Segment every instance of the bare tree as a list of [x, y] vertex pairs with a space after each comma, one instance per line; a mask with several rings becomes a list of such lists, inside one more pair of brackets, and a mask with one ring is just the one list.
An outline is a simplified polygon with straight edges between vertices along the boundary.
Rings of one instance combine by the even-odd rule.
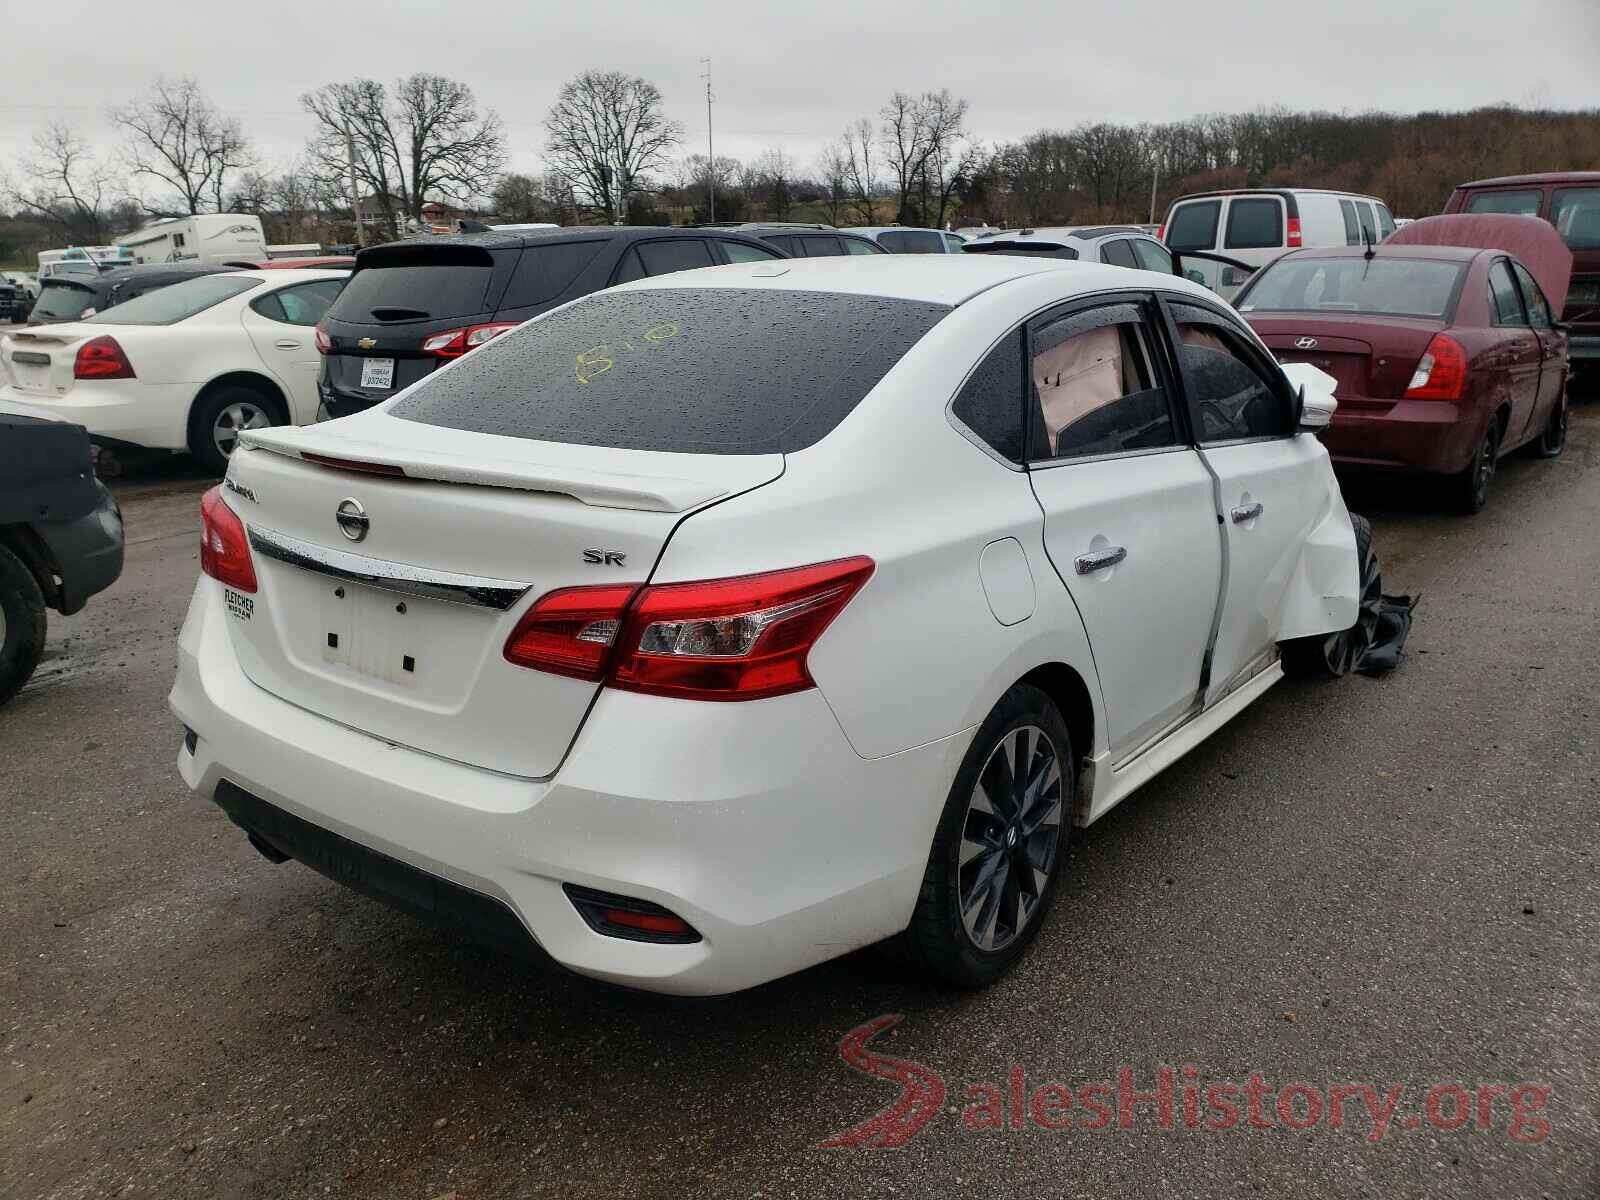
[[925, 93], [920, 102], [928, 152], [918, 179], [921, 204], [920, 220], [938, 227], [943, 226], [952, 195], [961, 180], [970, 176], [982, 156], [977, 146], [964, 144], [967, 137], [965, 121], [969, 105], [966, 100], [952, 96], [948, 89]]
[[[236, 118], [225, 116], [204, 96], [194, 78], [175, 79], [158, 78], [149, 91], [111, 114], [112, 120], [128, 134], [125, 156], [132, 175], [152, 178], [176, 193], [181, 211], [197, 214], [207, 207], [220, 212], [231, 175], [253, 164], [251, 146]], [[169, 212], [171, 206], [145, 205], [150, 212]]]
[[616, 71], [591, 70], [565, 83], [544, 122], [547, 133], [546, 156], [552, 168], [566, 179], [581, 198], [600, 211], [608, 223], [616, 222], [627, 209], [629, 195], [645, 186], [647, 172], [660, 168], [683, 135], [682, 125], [665, 117], [660, 89], [645, 79]]
[[911, 197], [931, 153], [924, 101], [902, 92], [896, 92], [881, 110], [881, 141], [897, 191], [895, 221], [902, 223], [921, 223], [909, 213]]
[[754, 202], [760, 205], [768, 219], [788, 221], [794, 202], [795, 167], [792, 158], [779, 146], [766, 151], [755, 160], [746, 171], [746, 189]]
[[392, 93], [381, 83], [367, 78], [331, 84], [301, 96], [301, 105], [317, 123], [317, 131], [307, 148], [308, 167], [323, 184], [348, 198], [351, 174], [364, 202], [374, 204], [391, 233], [398, 234], [407, 221], [419, 220], [423, 203], [434, 199], [466, 204], [488, 193], [506, 160], [504, 129], [499, 116], [491, 110], [479, 114], [473, 91], [464, 84], [436, 75], [418, 73], [394, 82]]
[[841, 143], [828, 143], [820, 154], [816, 166], [822, 201], [830, 224], [838, 225], [849, 200], [849, 180], [850, 176], [847, 152]]
[[878, 191], [878, 165], [874, 158], [874, 137], [870, 119], [862, 118], [845, 128], [840, 143], [846, 186], [851, 204], [862, 223], [871, 224], [874, 220], [874, 198]]
[[107, 199], [113, 184], [109, 167], [97, 160], [90, 145], [67, 124], [54, 121], [33, 135], [31, 153], [19, 162], [19, 178], [0, 188], [18, 208], [56, 227], [66, 240], [94, 244], [105, 241], [108, 225]]

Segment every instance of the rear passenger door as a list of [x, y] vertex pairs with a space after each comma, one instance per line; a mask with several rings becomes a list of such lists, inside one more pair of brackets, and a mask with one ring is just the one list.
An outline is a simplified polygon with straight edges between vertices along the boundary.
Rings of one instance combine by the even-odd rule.
[[1532, 329], [1508, 259], [1500, 258], [1493, 261], [1488, 274], [1491, 319], [1499, 336], [1499, 344], [1491, 366], [1502, 378], [1511, 407], [1511, 415], [1506, 427], [1503, 449], [1518, 444], [1537, 407], [1541, 366], [1541, 346]]
[[1270, 663], [1280, 638], [1282, 603], [1307, 535], [1325, 516], [1334, 493], [1311, 484], [1319, 477], [1314, 463], [1323, 453], [1315, 439], [1296, 437], [1296, 399], [1281, 371], [1236, 320], [1219, 310], [1185, 298], [1168, 297], [1165, 303], [1191, 425], [1208, 468], [1216, 476], [1217, 500], [1212, 522], [1219, 518], [1227, 547], [1227, 567], [1206, 692], [1208, 705]]
[[1030, 482], [1044, 512], [1045, 544], [1054, 568], [1076, 602], [1090, 639], [1104, 700], [1112, 762], [1120, 766], [1197, 710], [1202, 667], [1219, 595], [1223, 559], [1210, 476], [1188, 437], [1168, 365], [1152, 323], [1156, 311], [1148, 294], [1132, 293], [1068, 305], [1029, 322], [1026, 341], [1029, 428], [1025, 440]]
[[1566, 369], [1567, 342], [1565, 336], [1555, 328], [1555, 318], [1550, 305], [1542, 290], [1529, 271], [1519, 262], [1512, 260], [1511, 265], [1521, 291], [1532, 331], [1539, 344], [1540, 356], [1540, 373], [1536, 405], [1523, 432], [1524, 437], [1544, 428], [1550, 415], [1560, 403], [1567, 382]]

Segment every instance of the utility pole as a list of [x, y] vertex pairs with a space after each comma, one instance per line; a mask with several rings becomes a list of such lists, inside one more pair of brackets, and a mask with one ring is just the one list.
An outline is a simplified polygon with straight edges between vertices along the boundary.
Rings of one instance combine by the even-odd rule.
[[712, 222], [716, 221], [715, 200], [715, 181], [716, 167], [714, 153], [712, 131], [712, 111], [713, 95], [711, 87], [711, 61], [709, 57], [701, 59], [705, 67], [703, 77], [706, 82], [708, 167], [709, 216], [708, 220]]
[[1149, 224], [1155, 224], [1155, 211], [1157, 195], [1157, 188], [1159, 177], [1159, 158], [1153, 155], [1153, 172], [1151, 196], [1149, 214]]
[[355, 142], [349, 125], [347, 121], [345, 127], [351, 194], [352, 209], [355, 225], [356, 245], [361, 248], [365, 245], [358, 180], [356, 166]]

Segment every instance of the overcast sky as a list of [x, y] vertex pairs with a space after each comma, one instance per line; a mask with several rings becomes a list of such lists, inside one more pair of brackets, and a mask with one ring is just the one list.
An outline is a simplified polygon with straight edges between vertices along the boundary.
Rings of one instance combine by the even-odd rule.
[[240, 118], [269, 170], [288, 165], [311, 130], [296, 97], [320, 84], [363, 74], [384, 80], [422, 69], [461, 79], [505, 119], [515, 168], [538, 170], [543, 118], [562, 80], [593, 66], [641, 74], [662, 88], [669, 113], [687, 128], [686, 148], [704, 150], [706, 126], [701, 57], [713, 60], [717, 152], [748, 156], [781, 144], [803, 165], [853, 117], [874, 113], [891, 91], [947, 87], [970, 101], [972, 133], [990, 142], [1089, 120], [1136, 122], [1276, 105], [1348, 111], [1454, 109], [1496, 102], [1563, 107], [1600, 107], [1600, 0], [1334, 0], [1326, 5], [1269, 0], [1128, 0], [1114, 4], [1035, 0], [899, 3], [871, 0], [726, 5], [697, 0], [628, 4], [602, 0], [393, 0], [358, 5], [341, 0], [138, 0], [13, 0], [0, 31], [0, 167], [12, 168], [36, 126], [64, 118], [104, 145], [114, 138], [104, 113], [159, 75], [193, 75], [217, 104]]

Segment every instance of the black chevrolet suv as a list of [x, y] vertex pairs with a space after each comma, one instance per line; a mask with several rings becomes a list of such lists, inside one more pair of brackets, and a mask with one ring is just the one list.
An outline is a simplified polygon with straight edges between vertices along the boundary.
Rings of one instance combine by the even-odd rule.
[[338, 417], [366, 409], [510, 328], [555, 307], [614, 284], [694, 268], [788, 257], [781, 251], [752, 237], [726, 230], [653, 227], [574, 227], [547, 231], [468, 233], [392, 243], [360, 251], [352, 276], [317, 328], [317, 345], [323, 356], [319, 387], [323, 417]]

